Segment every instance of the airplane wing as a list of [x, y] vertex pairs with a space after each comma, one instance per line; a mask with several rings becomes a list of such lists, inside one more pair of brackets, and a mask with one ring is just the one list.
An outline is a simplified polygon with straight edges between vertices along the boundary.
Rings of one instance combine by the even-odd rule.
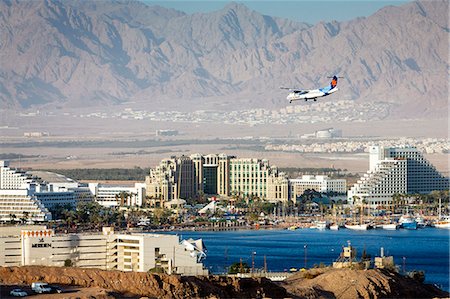
[[292, 92], [298, 93], [301, 94], [305, 94], [309, 92], [310, 90], [299, 89], [297, 88], [284, 87], [280, 87], [280, 89], [286, 89]]

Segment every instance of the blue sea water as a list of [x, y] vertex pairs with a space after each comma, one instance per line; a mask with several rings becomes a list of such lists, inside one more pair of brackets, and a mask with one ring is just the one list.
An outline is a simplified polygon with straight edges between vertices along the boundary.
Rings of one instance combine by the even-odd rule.
[[343, 248], [349, 240], [352, 246], [356, 247], [358, 259], [364, 250], [373, 257], [380, 255], [380, 248], [383, 247], [386, 256], [393, 255], [395, 263], [399, 266], [401, 271], [424, 270], [426, 277], [426, 283], [436, 284], [449, 292], [449, 278], [450, 274], [449, 257], [449, 243], [450, 235], [448, 230], [444, 230], [432, 228], [425, 228], [417, 230], [398, 230], [394, 231], [382, 230], [354, 231], [343, 229], [338, 231], [309, 229], [287, 230], [248, 230], [226, 231], [185, 231], [176, 233], [183, 239], [193, 238], [195, 239], [202, 238], [208, 251], [204, 264], [215, 274], [227, 272], [226, 267], [241, 260], [251, 266], [252, 262], [252, 251], [254, 254], [255, 268], [264, 268], [264, 255], [266, 258], [268, 271], [286, 271], [293, 267], [299, 269], [305, 266], [305, 261], [308, 267], [322, 263], [329, 265], [338, 257]]

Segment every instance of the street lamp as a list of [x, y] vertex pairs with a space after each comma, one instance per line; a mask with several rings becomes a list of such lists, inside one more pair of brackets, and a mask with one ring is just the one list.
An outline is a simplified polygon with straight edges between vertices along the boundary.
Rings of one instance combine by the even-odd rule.
[[305, 244], [304, 247], [304, 268], [307, 269], [307, 244]]
[[256, 251], [253, 251], [252, 254], [252, 273], [254, 273], [254, 269], [255, 263], [254, 258], [256, 254]]

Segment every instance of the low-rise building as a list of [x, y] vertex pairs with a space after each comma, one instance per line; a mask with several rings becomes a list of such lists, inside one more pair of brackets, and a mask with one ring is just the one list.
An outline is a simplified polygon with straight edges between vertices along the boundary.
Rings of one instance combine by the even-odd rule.
[[332, 179], [327, 176], [323, 175], [315, 175], [317, 176], [309, 175], [304, 175], [300, 178], [294, 179], [289, 180], [291, 199], [293, 201], [295, 201], [297, 197], [301, 196], [306, 190], [314, 190], [318, 192], [325, 193], [334, 192], [332, 193], [345, 194], [347, 191], [346, 179]]
[[107, 185], [97, 183], [89, 183], [89, 189], [94, 196], [96, 202], [105, 207], [130, 206], [142, 206], [145, 198], [145, 187], [146, 187], [144, 183], [135, 183], [134, 186]]
[[184, 240], [180, 242], [179, 237], [175, 235], [151, 234], [116, 234], [112, 228], [104, 228], [102, 233], [56, 234], [53, 230], [42, 227], [22, 228], [18, 227], [2, 228], [0, 239], [0, 266], [21, 266], [25, 265], [64, 266], [69, 264], [75, 267], [86, 268], [96, 268], [106, 270], [113, 270], [146, 272], [152, 269], [163, 271], [169, 274], [173, 273], [185, 275], [208, 275], [208, 270], [203, 267], [202, 260], [206, 257], [204, 245], [200, 240]]

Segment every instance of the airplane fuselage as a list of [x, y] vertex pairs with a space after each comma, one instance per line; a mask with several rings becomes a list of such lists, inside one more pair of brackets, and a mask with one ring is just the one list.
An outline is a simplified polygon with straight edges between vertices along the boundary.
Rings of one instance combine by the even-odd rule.
[[298, 100], [302, 100], [315, 99], [329, 95], [339, 90], [338, 89], [337, 87], [334, 88], [328, 91], [323, 91], [320, 89], [311, 90], [307, 91], [303, 91], [299, 92], [295, 91], [288, 94], [287, 98], [290, 102]]

